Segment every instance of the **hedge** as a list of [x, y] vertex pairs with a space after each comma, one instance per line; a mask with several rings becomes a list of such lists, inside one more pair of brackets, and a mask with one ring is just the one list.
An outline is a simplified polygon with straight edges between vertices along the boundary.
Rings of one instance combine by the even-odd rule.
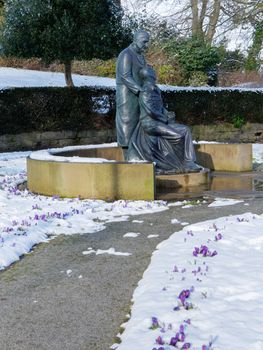
[[[115, 128], [115, 88], [93, 88], [89, 87], [73, 88], [62, 88], [46, 87], [44, 88], [21, 88], [5, 89], [0, 91], [0, 134], [15, 134], [34, 131], [51, 131], [92, 129], [97, 130]], [[224, 122], [232, 122], [234, 117], [243, 117], [246, 122], [257, 123], [263, 123], [263, 91], [253, 89], [249, 90], [233, 89], [205, 89], [199, 88], [193, 89], [180, 88], [173, 90], [162, 91], [166, 108], [177, 113], [177, 121], [188, 125], [209, 124], [218, 124]]]

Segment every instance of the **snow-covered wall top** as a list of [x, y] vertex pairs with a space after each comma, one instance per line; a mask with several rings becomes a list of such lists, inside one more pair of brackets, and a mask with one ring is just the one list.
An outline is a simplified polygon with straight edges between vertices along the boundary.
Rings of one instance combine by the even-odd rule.
[[[66, 87], [65, 78], [63, 73], [51, 72], [47, 72], [10, 68], [4, 67], [0, 67], [0, 91], [12, 88], [31, 87]], [[102, 77], [77, 75], [79, 74], [73, 74], [74, 83], [76, 87], [91, 87], [99, 89], [108, 89], [114, 91], [116, 86], [115, 79]], [[225, 88], [209, 87], [182, 87], [158, 84], [162, 91], [176, 91], [180, 90], [185, 91], [201, 91], [205, 90], [210, 91], [224, 91], [222, 90], [231, 91], [248, 91], [263, 92], [263, 88], [248, 88], [245, 86]]]

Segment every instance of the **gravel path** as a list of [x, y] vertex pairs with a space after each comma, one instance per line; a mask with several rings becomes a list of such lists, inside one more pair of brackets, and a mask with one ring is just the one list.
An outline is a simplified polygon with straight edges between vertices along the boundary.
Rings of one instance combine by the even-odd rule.
[[[72, 236], [60, 236], [46, 244], [42, 244], [35, 248], [33, 252], [27, 255], [20, 261], [0, 273], [0, 350], [107, 350], [116, 340], [116, 336], [130, 308], [133, 292], [142, 276], [150, 261], [151, 255], [159, 242], [169, 237], [173, 232], [181, 230], [182, 226], [178, 224], [172, 225], [170, 220], [176, 218], [191, 223], [202, 221], [232, 214], [241, 214], [248, 211], [259, 214], [263, 213], [263, 199], [257, 198], [252, 200], [246, 200], [247, 206], [243, 203], [225, 207], [207, 208], [207, 203], [186, 209], [179, 207], [171, 207], [166, 211], [158, 213], [131, 217], [128, 222], [123, 222], [108, 224], [106, 229], [98, 233]], [[85, 255], [81, 253], [90, 247], [96, 249], [108, 249], [113, 246], [117, 251], [133, 253], [131, 256], [95, 255]], [[126, 232], [138, 232], [142, 233], [136, 238], [122, 238]], [[150, 234], [159, 234], [158, 238], [146, 238]], [[145, 221], [142, 223], [132, 223], [135, 219]]]

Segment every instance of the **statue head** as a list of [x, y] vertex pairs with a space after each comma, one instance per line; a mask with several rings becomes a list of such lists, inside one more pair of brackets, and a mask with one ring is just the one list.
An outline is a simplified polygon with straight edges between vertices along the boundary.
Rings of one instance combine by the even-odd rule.
[[156, 82], [156, 74], [154, 70], [151, 66], [147, 65], [141, 69], [139, 73], [143, 81], [150, 81], [154, 83]]
[[150, 38], [149, 33], [143, 30], [139, 30], [134, 33], [133, 42], [133, 43], [136, 48], [136, 49], [139, 53], [143, 52], [147, 49], [149, 45]]

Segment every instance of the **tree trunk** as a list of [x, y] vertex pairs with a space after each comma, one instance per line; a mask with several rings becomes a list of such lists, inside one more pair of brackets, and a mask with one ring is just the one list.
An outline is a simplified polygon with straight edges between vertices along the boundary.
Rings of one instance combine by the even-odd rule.
[[72, 62], [70, 61], [64, 63], [65, 67], [65, 75], [66, 85], [69, 87], [74, 87], [74, 84], [72, 78]]
[[191, 0], [191, 4], [192, 18], [192, 36], [194, 37], [198, 37], [199, 35], [199, 20], [198, 5], [198, 1], [196, 0]]
[[210, 14], [208, 29], [206, 37], [206, 41], [211, 45], [216, 31], [216, 27], [218, 22], [219, 17], [221, 8], [221, 0], [214, 0], [213, 9], [211, 16]]

